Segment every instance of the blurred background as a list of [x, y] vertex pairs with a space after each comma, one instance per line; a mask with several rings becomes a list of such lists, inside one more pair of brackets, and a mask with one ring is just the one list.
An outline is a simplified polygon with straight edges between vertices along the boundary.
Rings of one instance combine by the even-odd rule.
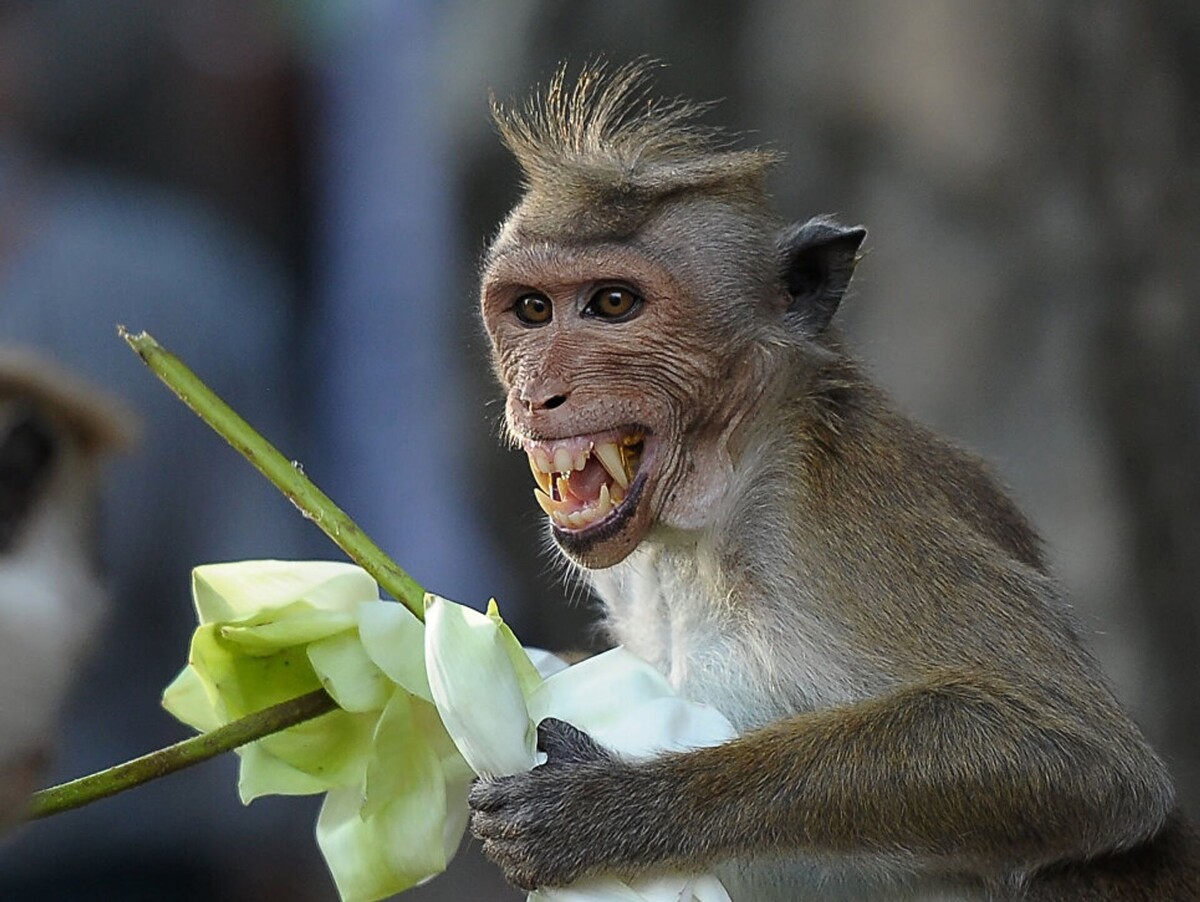
[[[474, 605], [495, 594], [523, 640], [555, 648], [591, 644], [589, 601], [561, 581], [544, 548], [525, 461], [497, 441], [501, 409], [474, 309], [476, 265], [487, 238], [517, 194], [517, 175], [488, 122], [488, 92], [511, 98], [548, 79], [560, 59], [659, 57], [662, 92], [721, 101], [709, 118], [788, 154], [772, 185], [781, 210], [796, 219], [828, 211], [869, 227], [868, 252], [842, 317], [854, 347], [907, 411], [990, 458], [1044, 533], [1082, 629], [1124, 699], [1173, 768], [1186, 804], [1200, 816], [1200, 272], [1200, 6], [1185, 0], [978, 4], [923, 0], [881, 5], [870, 0], [582, 0], [288, 2], [263, 0], [0, 0], [0, 344], [32, 345], [125, 400], [144, 420], [141, 446], [109, 468], [101, 534], [111, 608], [69, 703], [50, 781], [93, 771], [189, 734], [158, 708], [159, 693], [183, 664], [193, 623], [187, 572], [194, 563], [253, 557], [337, 557], [336, 550], [152, 378], [114, 334], [117, 322], [156, 334], [311, 475], [425, 586]], [[0, 846], [0, 898], [19, 900], [334, 900], [312, 836], [318, 799], [268, 799], [240, 807], [231, 756], [92, 807], [22, 828]], [[469, 847], [446, 875], [405, 897], [418, 900], [519, 899]]]

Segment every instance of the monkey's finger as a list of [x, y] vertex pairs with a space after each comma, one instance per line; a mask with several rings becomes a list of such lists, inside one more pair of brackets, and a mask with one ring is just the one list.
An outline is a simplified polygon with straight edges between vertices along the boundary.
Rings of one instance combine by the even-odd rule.
[[510, 784], [514, 778], [501, 778], [497, 779], [481, 779], [472, 784], [468, 794], [468, 804], [473, 811], [495, 811], [507, 805], [512, 795]]
[[519, 823], [512, 819], [479, 812], [474, 812], [471, 817], [469, 825], [472, 835], [483, 841], [511, 840], [520, 836], [523, 831]]
[[606, 757], [608, 753], [587, 734], [567, 722], [554, 718], [546, 718], [539, 723], [537, 729], [538, 749], [546, 753], [548, 765], [591, 761]]

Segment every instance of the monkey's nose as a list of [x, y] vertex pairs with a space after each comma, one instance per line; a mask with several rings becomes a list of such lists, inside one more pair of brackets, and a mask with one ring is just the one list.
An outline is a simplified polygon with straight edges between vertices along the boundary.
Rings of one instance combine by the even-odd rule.
[[562, 392], [555, 394], [522, 395], [521, 401], [531, 414], [540, 410], [552, 410], [567, 402], [567, 392]]
[[557, 374], [543, 371], [531, 375], [518, 385], [518, 397], [522, 407], [530, 414], [553, 410], [565, 404], [570, 393], [569, 383]]

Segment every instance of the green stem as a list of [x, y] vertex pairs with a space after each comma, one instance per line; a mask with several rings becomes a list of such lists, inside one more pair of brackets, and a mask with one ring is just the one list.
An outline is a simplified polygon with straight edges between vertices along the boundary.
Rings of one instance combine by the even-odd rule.
[[[395, 563], [336, 504], [306, 477], [297, 463], [288, 460], [199, 379], [186, 365], [145, 333], [133, 335], [120, 325], [117, 332], [154, 372], [190, 408], [285, 494], [304, 516], [317, 524], [336, 544], [419, 619], [424, 620], [424, 590]], [[337, 708], [335, 701], [322, 689], [272, 707], [136, 759], [34, 794], [27, 818], [38, 819], [83, 806], [198, 763]]]
[[324, 690], [318, 690], [247, 716], [211, 731], [93, 774], [37, 792], [32, 798], [26, 819], [33, 820], [71, 810], [202, 762], [254, 740], [332, 711], [338, 706]]
[[287, 459], [199, 379], [188, 367], [145, 332], [134, 335], [119, 325], [118, 332], [158, 377], [190, 408], [285, 494], [305, 517], [313, 521], [344, 551], [384, 588], [419, 618], [424, 620], [424, 590], [368, 537], [347, 514], [305, 476], [298, 463]]

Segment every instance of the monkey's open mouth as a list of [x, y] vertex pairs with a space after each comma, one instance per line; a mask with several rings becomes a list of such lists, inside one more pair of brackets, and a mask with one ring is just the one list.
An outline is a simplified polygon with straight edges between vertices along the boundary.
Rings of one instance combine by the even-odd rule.
[[558, 529], [578, 533], [616, 516], [623, 504], [634, 494], [632, 490], [642, 462], [646, 446], [646, 433], [633, 427], [601, 434], [548, 441], [527, 441], [524, 446], [537, 486], [534, 497]]

